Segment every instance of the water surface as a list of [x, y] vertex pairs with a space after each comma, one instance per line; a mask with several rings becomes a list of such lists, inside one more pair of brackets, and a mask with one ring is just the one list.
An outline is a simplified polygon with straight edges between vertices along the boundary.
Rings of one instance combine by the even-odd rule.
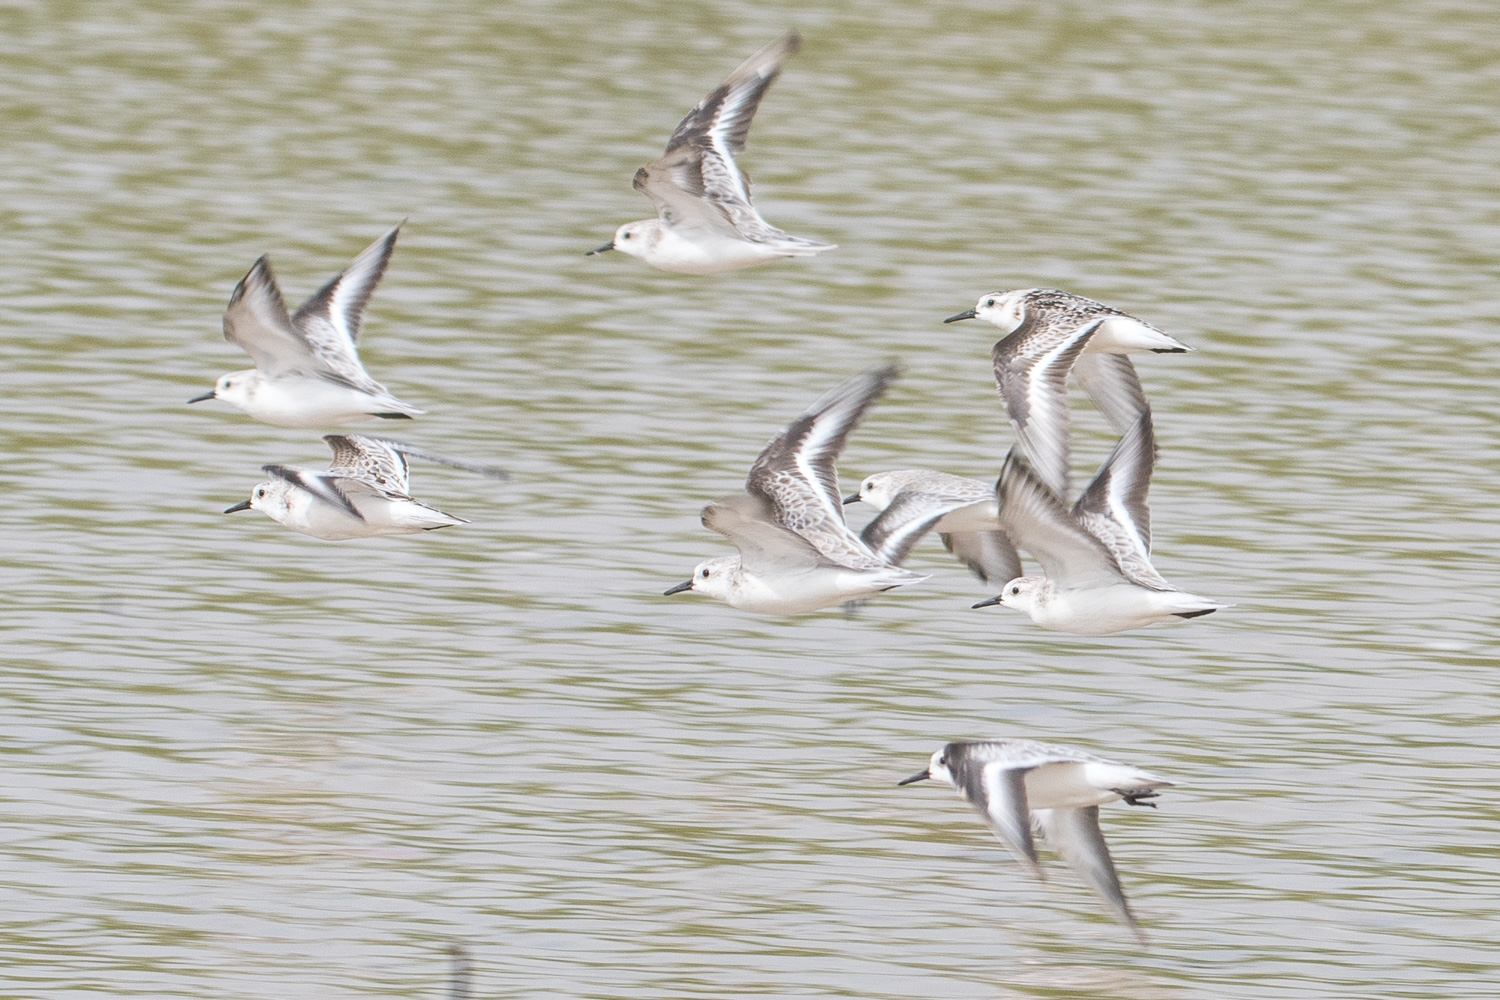
[[[1500, 972], [1496, 662], [1497, 270], [1500, 48], [1486, 4], [905, 4], [360, 4], [31, 3], [0, 12], [0, 420], [5, 737], [3, 942], [10, 996], [438, 996], [449, 939], [470, 943], [480, 995], [527, 997], [1488, 997]], [[663, 590], [727, 544], [696, 523], [702, 503], [735, 488], [768, 436], [838, 380], [894, 357], [908, 370], [845, 453], [845, 479], [913, 464], [989, 478], [1010, 442], [988, 371], [989, 327], [939, 323], [990, 289], [1059, 285], [1126, 308], [1196, 346], [1195, 354], [1141, 360], [1163, 451], [1152, 494], [1157, 564], [1171, 580], [1237, 606], [1199, 622], [1096, 640], [1041, 632], [1010, 612], [967, 610], [985, 592], [929, 541], [912, 560], [933, 580], [860, 611], [771, 621]], [[182, 403], [246, 360], [217, 333], [227, 294], [259, 254], [271, 252], [288, 298], [298, 302], [399, 219], [410, 219], [365, 327], [370, 372], [431, 415], [394, 430], [428, 447], [512, 470], [508, 485], [419, 466], [416, 494], [475, 523], [427, 536], [327, 545], [223, 508], [247, 496], [263, 463], [323, 464], [317, 434], [260, 426], [220, 405]], [[744, 161], [766, 217], [791, 232], [841, 245], [819, 258], [705, 279], [665, 275], [619, 255], [581, 256], [650, 206], [628, 184], [684, 112], [744, 56], [792, 25], [807, 41], [765, 103]], [[1105, 808], [1105, 831], [1152, 944], [1143, 952], [1061, 865], [1036, 884], [945, 789], [893, 787], [946, 739], [1023, 734], [1086, 746], [1178, 780], [1157, 811]], [[1098, 462], [1112, 442], [1085, 418], [1079, 463]]]

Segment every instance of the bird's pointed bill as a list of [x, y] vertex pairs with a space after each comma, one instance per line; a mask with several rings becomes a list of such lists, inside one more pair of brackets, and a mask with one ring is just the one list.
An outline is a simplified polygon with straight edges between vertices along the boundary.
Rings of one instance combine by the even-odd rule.
[[252, 505], [248, 499], [223, 510], [225, 514], [251, 509]]
[[971, 609], [977, 609], [1001, 604], [1002, 596], [996, 596], [971, 605]]
[[209, 392], [199, 395], [187, 400], [188, 403], [195, 403], [210, 400], [216, 398], [216, 390], [210, 390]]
[[930, 774], [928, 770], [924, 770], [908, 777], [897, 782], [898, 786], [903, 786], [930, 778]]
[[946, 318], [942, 321], [946, 324], [966, 320], [977, 318], [977, 313], [973, 308]]
[[692, 589], [692, 579], [689, 580], [672, 587], [663, 592], [663, 596], [669, 596], [678, 593], [690, 590]]
[[588, 252], [584, 255], [596, 255], [608, 251], [614, 250], [615, 246], [613, 241], [611, 241]]

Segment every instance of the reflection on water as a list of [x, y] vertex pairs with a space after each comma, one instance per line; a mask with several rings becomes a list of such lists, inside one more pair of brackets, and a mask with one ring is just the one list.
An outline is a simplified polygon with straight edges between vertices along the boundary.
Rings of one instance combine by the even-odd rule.
[[[438, 996], [449, 939], [470, 943], [479, 995], [986, 997], [1487, 996], [1497, 972], [1496, 739], [1495, 341], [1494, 43], [1481, 9], [1454, 1], [1417, 7], [1139, 4], [1126, 8], [954, 5], [706, 6], [665, 16], [651, 6], [367, 4], [356, 14], [324, 6], [39, 4], [4, 12], [0, 353], [4, 503], [7, 915], [0, 923], [16, 992], [54, 995]], [[1195, 623], [1096, 640], [1042, 632], [1009, 613], [966, 609], [982, 592], [931, 542], [913, 560], [934, 579], [847, 617], [764, 620], [661, 590], [725, 543], [696, 524], [701, 503], [734, 488], [766, 438], [828, 385], [891, 356], [909, 368], [846, 452], [845, 478], [915, 464], [989, 478], [1009, 441], [988, 373], [989, 331], [939, 322], [990, 289], [1054, 284], [1130, 309], [1198, 349], [1140, 363], [1163, 450], [1152, 498], [1158, 567], [1172, 580], [1237, 607]], [[267, 251], [288, 287], [306, 291], [400, 218], [411, 219], [367, 322], [361, 350], [373, 373], [431, 415], [398, 429], [409, 440], [513, 472], [507, 485], [422, 467], [420, 495], [475, 522], [425, 537], [330, 545], [217, 512], [244, 496], [265, 462], [324, 464], [318, 437], [182, 403], [244, 360], [217, 329], [230, 288]], [[767, 218], [841, 248], [810, 261], [697, 280], [582, 254], [647, 205], [628, 184], [686, 108], [754, 48], [793, 25], [808, 39], [766, 101], [744, 160]], [[1012, 733], [1090, 746], [1179, 781], [1157, 812], [1114, 810], [1103, 819], [1125, 886], [1152, 940], [1144, 954], [1072, 879], [1028, 880], [961, 801], [895, 789], [944, 740]], [[1101, 460], [1111, 441], [1085, 420], [1079, 463]]]

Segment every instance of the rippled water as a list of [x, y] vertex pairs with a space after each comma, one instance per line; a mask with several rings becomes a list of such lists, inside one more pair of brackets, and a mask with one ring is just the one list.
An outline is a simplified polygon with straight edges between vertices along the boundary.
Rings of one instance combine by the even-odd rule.
[[[0, 11], [0, 421], [5, 736], [3, 944], [7, 996], [438, 996], [449, 939], [468, 941], [486, 996], [1231, 997], [1491, 997], [1500, 968], [1499, 764], [1497, 281], [1500, 47], [1490, 6], [1476, 3], [776, 4], [201, 4], [32, 3]], [[1009, 612], [966, 609], [982, 592], [930, 542], [913, 561], [935, 578], [847, 617], [764, 620], [662, 590], [726, 544], [696, 524], [701, 503], [735, 488], [766, 437], [842, 377], [895, 356], [909, 371], [848, 448], [845, 478], [915, 463], [988, 478], [1009, 443], [988, 370], [989, 328], [939, 323], [989, 289], [1056, 284], [1132, 310], [1200, 349], [1141, 362], [1164, 453], [1152, 494], [1158, 566], [1174, 581], [1237, 606], [1203, 621], [1098, 640], [1043, 633]], [[245, 359], [217, 334], [228, 292], [258, 254], [271, 252], [289, 298], [300, 300], [398, 219], [410, 219], [365, 331], [370, 372], [431, 415], [398, 430], [429, 447], [513, 470], [506, 485], [418, 467], [416, 493], [475, 523], [429, 536], [325, 545], [224, 507], [245, 497], [264, 462], [323, 463], [316, 434], [260, 426], [218, 404], [182, 404]], [[762, 109], [745, 163], [770, 221], [842, 248], [813, 260], [697, 280], [583, 252], [650, 208], [628, 185], [683, 113], [745, 55], [794, 24], [808, 41]], [[893, 787], [944, 740], [1007, 733], [1082, 744], [1177, 779], [1158, 811], [1106, 808], [1104, 828], [1152, 944], [1143, 952], [1061, 865], [1035, 884], [946, 790]], [[1095, 462], [1110, 444], [1096, 431], [1079, 450]]]

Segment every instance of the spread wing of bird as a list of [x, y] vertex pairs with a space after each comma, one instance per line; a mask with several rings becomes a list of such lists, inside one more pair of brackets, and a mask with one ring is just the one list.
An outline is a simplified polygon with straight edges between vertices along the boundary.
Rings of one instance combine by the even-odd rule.
[[1024, 574], [1023, 566], [1015, 545], [1004, 531], [996, 529], [983, 531], [943, 532], [939, 536], [946, 549], [969, 568], [984, 583], [1001, 585]]
[[258, 369], [272, 376], [316, 366], [316, 359], [305, 339], [295, 332], [267, 256], [261, 256], [234, 289], [223, 318], [224, 338], [250, 355]]
[[1099, 824], [1099, 807], [1094, 805], [1076, 808], [1037, 810], [1035, 815], [1048, 844], [1139, 936], [1140, 931], [1128, 904]]
[[328, 469], [330, 474], [364, 481], [378, 486], [390, 493], [409, 496], [409, 467], [403, 451], [392, 442], [358, 435], [326, 435], [323, 440], [333, 449], [334, 457]]
[[292, 325], [303, 337], [312, 353], [331, 371], [354, 383], [370, 381], [359, 359], [356, 346], [367, 306], [390, 261], [402, 225], [398, 224], [360, 253], [343, 272], [331, 280], [305, 302], [291, 318]]
[[365, 520], [343, 487], [344, 483], [353, 481], [335, 474], [298, 469], [279, 465], [267, 465], [262, 467], [263, 471], [306, 491], [334, 506], [342, 509], [351, 516], [361, 521]]
[[1072, 372], [1100, 412], [1117, 432], [1123, 433], [1129, 430], [1143, 413], [1149, 412], [1149, 405], [1133, 363], [1127, 355], [1098, 352], [1086, 352], [1075, 359]]
[[706, 505], [703, 509], [701, 519], [704, 526], [725, 536], [740, 551], [742, 567], [750, 573], [771, 574], [788, 569], [811, 569], [827, 563], [822, 553], [802, 536], [771, 521], [771, 509], [764, 501], [746, 494], [736, 494]]
[[979, 811], [991, 829], [1030, 870], [1042, 878], [1032, 833], [1032, 827], [1025, 785], [1026, 769], [1002, 761], [984, 760], [981, 756], [965, 755], [956, 760], [951, 748], [947, 767], [960, 793]]
[[672, 133], [663, 156], [637, 171], [633, 186], [653, 200], [663, 223], [675, 229], [709, 228], [757, 242], [797, 242], [819, 247], [824, 245], [792, 237], [767, 223], [751, 204], [750, 181], [738, 166], [734, 155], [744, 150], [748, 132], [761, 99], [779, 74], [783, 60], [800, 49], [801, 37], [793, 32], [755, 53], [735, 70], [720, 86], [693, 108]]
[[855, 377], [824, 396], [772, 440], [753, 465], [746, 481], [746, 492], [768, 504], [773, 522], [802, 536], [832, 561], [853, 568], [876, 568], [885, 562], [846, 526], [835, 463], [854, 427], [900, 372], [898, 366], [890, 365]]
[[1151, 412], [1140, 414], [1135, 424], [1118, 443], [1095, 477], [1075, 504], [1072, 512], [1074, 520], [1109, 552], [1122, 573], [1133, 582], [1157, 590], [1173, 589], [1150, 562], [1151, 524], [1148, 494], [1157, 454]]
[[1123, 582], [1122, 573], [1111, 550], [1094, 535], [1085, 529], [1054, 491], [1042, 482], [1025, 456], [1014, 450], [1007, 457], [998, 484], [1002, 526], [1018, 548], [1028, 552], [1040, 562], [1047, 577], [1064, 587], [1088, 588], [1109, 586]]
[[1097, 317], [1080, 326], [1070, 322], [1070, 315], [1057, 316], [1042, 309], [1029, 309], [1019, 327], [995, 345], [992, 355], [996, 381], [1021, 447], [1043, 483], [1060, 496], [1068, 495], [1070, 488], [1071, 413], [1067, 395], [1067, 379], [1100, 322]]

